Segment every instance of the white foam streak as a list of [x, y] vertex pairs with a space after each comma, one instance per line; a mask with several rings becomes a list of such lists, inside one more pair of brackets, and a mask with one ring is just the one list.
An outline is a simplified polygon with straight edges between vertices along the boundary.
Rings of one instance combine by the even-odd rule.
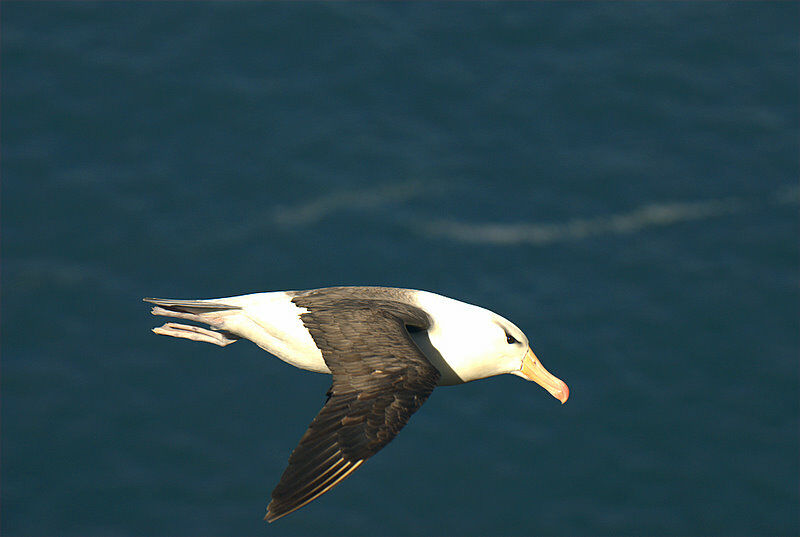
[[311, 226], [337, 213], [355, 210], [376, 209], [420, 196], [424, 193], [423, 185], [416, 181], [409, 181], [398, 184], [380, 185], [358, 189], [344, 190], [309, 198], [295, 205], [277, 205], [266, 210], [263, 214], [218, 228], [208, 240], [227, 242], [233, 240], [245, 240], [257, 236], [267, 236], [277, 227], [289, 229]]
[[295, 226], [310, 225], [318, 222], [330, 215], [342, 211], [356, 209], [368, 209], [377, 208], [387, 204], [405, 201], [421, 194], [421, 184], [414, 182], [406, 182], [398, 184], [382, 185], [377, 187], [338, 192], [322, 196], [294, 206], [275, 208], [272, 217], [275, 223], [286, 226]]
[[[451, 221], [434, 221], [425, 226], [423, 231], [428, 236], [438, 236], [462, 242], [501, 245], [531, 244], [538, 245], [575, 240], [604, 235], [616, 235], [631, 234], [647, 229], [743, 212], [754, 207], [754, 203], [740, 198], [723, 198], [714, 200], [686, 202], [648, 204], [628, 212], [593, 218], [580, 218], [558, 223], [518, 223], [514, 224], [474, 223]], [[775, 193], [773, 203], [798, 203], [798, 188], [789, 188]]]

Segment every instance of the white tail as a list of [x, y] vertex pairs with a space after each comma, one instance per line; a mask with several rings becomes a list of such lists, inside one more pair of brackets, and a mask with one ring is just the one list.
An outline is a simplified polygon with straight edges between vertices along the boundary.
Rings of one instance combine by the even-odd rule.
[[263, 349], [290, 364], [300, 368], [323, 373], [330, 373], [320, 351], [299, 317], [305, 310], [296, 306], [292, 301], [292, 294], [279, 291], [203, 300], [189, 300], [145, 298], [145, 302], [153, 303], [152, 314], [208, 325], [210, 329], [187, 324], [170, 322], [152, 330], [157, 334], [226, 346], [240, 339], [248, 339]]

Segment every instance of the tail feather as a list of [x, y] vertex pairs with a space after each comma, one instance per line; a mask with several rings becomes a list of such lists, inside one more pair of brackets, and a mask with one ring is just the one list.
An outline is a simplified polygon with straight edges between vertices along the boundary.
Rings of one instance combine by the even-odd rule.
[[241, 307], [220, 302], [216, 300], [192, 300], [172, 299], [150, 298], [144, 298], [143, 301], [154, 304], [168, 310], [178, 312], [197, 314], [208, 313], [217, 311], [234, 310], [242, 309]]
[[[156, 333], [176, 337], [219, 344], [237, 339], [247, 339], [270, 352], [278, 338], [272, 336], [270, 331], [274, 322], [282, 323], [290, 326], [290, 330], [297, 327], [279, 317], [285, 313], [280, 308], [289, 308], [286, 304], [288, 298], [282, 293], [257, 293], [255, 294], [207, 299], [143, 298], [152, 305], [151, 315], [166, 317], [188, 321], [185, 325], [170, 323], [156, 329]], [[190, 322], [208, 326], [210, 330], [189, 326]]]

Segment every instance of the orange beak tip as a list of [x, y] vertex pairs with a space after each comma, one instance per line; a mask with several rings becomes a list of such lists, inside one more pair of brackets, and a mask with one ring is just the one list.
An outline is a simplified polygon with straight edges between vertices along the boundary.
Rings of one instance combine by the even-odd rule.
[[569, 389], [567, 385], [562, 381], [561, 393], [560, 394], [559, 401], [560, 399], [562, 405], [567, 402], [567, 401], [569, 397]]
[[515, 373], [530, 381], [534, 381], [546, 390], [563, 404], [569, 399], [569, 389], [564, 382], [551, 374], [546, 370], [531, 349], [529, 347], [527, 352], [523, 359], [522, 365], [519, 371], [515, 371]]

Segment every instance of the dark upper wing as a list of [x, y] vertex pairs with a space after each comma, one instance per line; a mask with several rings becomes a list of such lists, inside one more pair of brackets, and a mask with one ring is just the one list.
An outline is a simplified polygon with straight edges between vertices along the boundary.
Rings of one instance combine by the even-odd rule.
[[395, 301], [338, 299], [328, 300], [313, 297], [295, 297], [294, 302], [309, 309], [302, 319], [332, 372], [333, 382], [327, 402], [311, 424], [290, 457], [288, 466], [273, 493], [265, 519], [270, 522], [292, 512], [325, 493], [348, 476], [366, 460], [391, 441], [428, 397], [436, 385], [440, 376], [438, 370], [430, 364], [409, 336], [406, 325], [427, 328], [429, 324], [428, 316], [421, 310]]

